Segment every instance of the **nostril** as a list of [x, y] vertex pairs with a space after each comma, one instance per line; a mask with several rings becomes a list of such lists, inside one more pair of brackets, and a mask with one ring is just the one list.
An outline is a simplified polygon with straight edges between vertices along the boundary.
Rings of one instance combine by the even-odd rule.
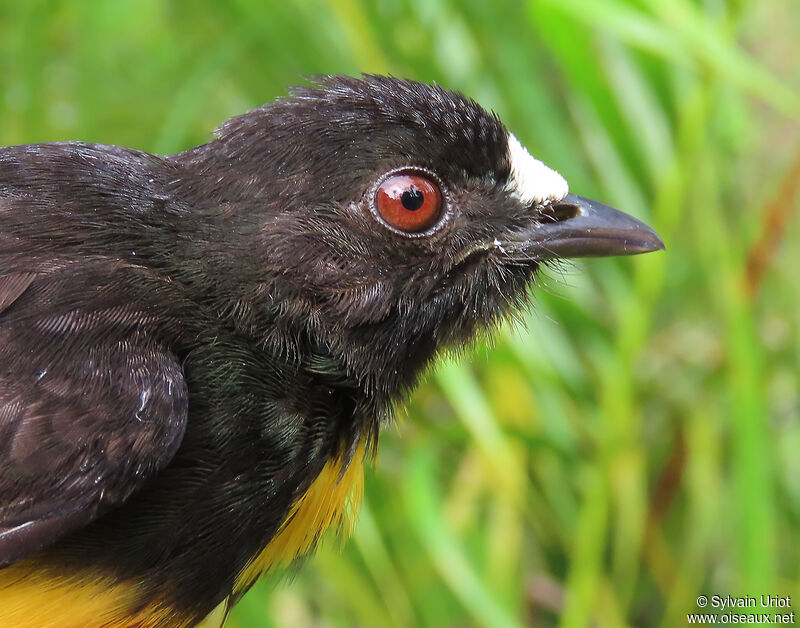
[[581, 215], [581, 209], [576, 203], [568, 201], [563, 201], [548, 205], [540, 209], [539, 213], [543, 222], [563, 222]]

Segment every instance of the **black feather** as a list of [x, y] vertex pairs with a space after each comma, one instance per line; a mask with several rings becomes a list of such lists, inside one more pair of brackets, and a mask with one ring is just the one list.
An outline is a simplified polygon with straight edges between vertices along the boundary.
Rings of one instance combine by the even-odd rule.
[[[88, 560], [102, 569], [143, 583], [142, 602], [158, 597], [199, 618], [230, 593], [235, 575], [276, 532], [293, 502], [333, 455], [351, 456], [358, 439], [374, 440], [379, 427], [440, 349], [459, 346], [524, 303], [537, 263], [504, 258], [502, 249], [478, 246], [535, 220], [535, 208], [523, 206], [508, 193], [508, 133], [498, 119], [465, 97], [432, 85], [370, 75], [361, 79], [334, 76], [224, 123], [213, 141], [173, 156], [159, 157], [119, 147], [72, 143], [7, 147], [0, 152], [0, 564], [6, 564], [47, 546], [48, 560], [59, 569], [81, 568]], [[373, 186], [386, 172], [406, 166], [433, 172], [441, 183], [447, 221], [430, 237], [405, 238], [382, 227], [371, 212]], [[10, 530], [29, 521], [31, 533]]]

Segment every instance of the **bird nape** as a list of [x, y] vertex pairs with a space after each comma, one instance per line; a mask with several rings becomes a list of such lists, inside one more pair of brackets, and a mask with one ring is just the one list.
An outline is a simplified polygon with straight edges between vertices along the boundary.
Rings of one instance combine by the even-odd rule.
[[603, 204], [573, 195], [562, 176], [531, 156], [497, 118], [463, 95], [416, 82], [379, 76], [331, 77], [224, 123], [212, 141], [181, 153], [162, 157], [122, 147], [72, 142], [0, 148], [0, 625], [22, 628], [193, 627], [216, 608], [221, 617], [265, 570], [286, 565], [310, 551], [326, 528], [347, 528], [359, 502], [365, 461], [372, 454], [378, 432], [437, 353], [466, 343], [527, 303], [528, 287], [542, 262], [566, 257], [624, 255], [663, 249], [660, 239], [644, 224]]

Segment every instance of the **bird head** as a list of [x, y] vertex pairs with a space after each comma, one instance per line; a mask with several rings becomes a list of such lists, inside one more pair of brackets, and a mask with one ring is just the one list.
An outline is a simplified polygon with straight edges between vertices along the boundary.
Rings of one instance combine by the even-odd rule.
[[497, 117], [463, 95], [436, 86], [381, 76], [327, 77], [311, 87], [295, 89], [289, 96], [226, 122], [213, 142], [183, 155], [204, 178], [203, 196], [226, 208], [248, 240], [240, 243], [240, 268], [251, 268], [252, 281], [238, 301], [237, 311], [262, 310], [280, 314], [282, 324], [265, 326], [272, 342], [283, 344], [300, 332], [314, 338], [352, 374], [375, 389], [388, 392], [410, 386], [418, 373], [439, 348], [458, 346], [526, 304], [529, 286], [542, 262], [570, 257], [634, 254], [664, 248], [657, 235], [643, 223], [606, 205], [569, 194], [567, 180], [531, 155]]

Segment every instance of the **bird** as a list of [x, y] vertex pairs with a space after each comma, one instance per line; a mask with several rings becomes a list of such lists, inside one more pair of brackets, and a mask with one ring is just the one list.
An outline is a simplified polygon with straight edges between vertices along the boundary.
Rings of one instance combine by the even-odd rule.
[[651, 227], [609, 206], [571, 193], [564, 177], [531, 155], [497, 116], [462, 94], [439, 86], [381, 75], [322, 75], [278, 99], [224, 122], [207, 143], [163, 157], [124, 147], [77, 142], [31, 144], [0, 148], [0, 625], [22, 628], [177, 628], [220, 625], [230, 609], [263, 573], [292, 565], [311, 552], [328, 529], [348, 532], [357, 513], [366, 465], [374, 458], [377, 436], [438, 354], [465, 346], [527, 306], [539, 270], [566, 258], [638, 254], [665, 248]]

